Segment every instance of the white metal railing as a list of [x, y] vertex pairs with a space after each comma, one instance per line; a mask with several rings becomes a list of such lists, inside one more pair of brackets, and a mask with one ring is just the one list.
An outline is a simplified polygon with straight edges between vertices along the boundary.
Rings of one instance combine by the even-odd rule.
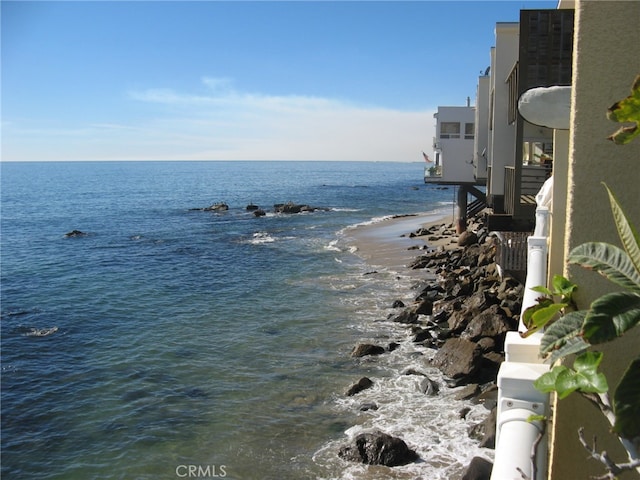
[[[519, 332], [507, 332], [505, 343], [505, 359], [500, 368], [498, 375], [498, 401], [495, 456], [491, 480], [519, 480], [523, 479], [522, 473], [535, 480], [546, 480], [547, 454], [547, 444], [544, 426], [541, 421], [530, 421], [530, 417], [534, 415], [548, 416], [549, 406], [549, 395], [540, 392], [534, 388], [533, 383], [539, 376], [549, 370], [549, 366], [542, 363], [539, 357], [540, 339], [542, 334], [536, 333], [524, 339], [519, 333], [526, 329], [520, 320]], [[535, 286], [546, 285], [548, 248], [547, 243], [549, 228], [549, 210], [547, 206], [539, 206], [536, 212], [536, 228], [533, 235], [528, 238], [527, 271], [523, 301], [522, 312], [536, 303], [537, 293], [530, 289]], [[532, 461], [532, 450], [538, 441], [535, 458], [536, 462], [535, 469]]]

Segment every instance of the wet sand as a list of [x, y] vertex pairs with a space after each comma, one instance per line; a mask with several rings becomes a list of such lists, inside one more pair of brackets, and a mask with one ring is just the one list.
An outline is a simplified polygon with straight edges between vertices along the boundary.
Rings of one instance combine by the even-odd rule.
[[452, 216], [432, 213], [420, 214], [394, 217], [371, 224], [356, 227], [349, 234], [352, 243], [357, 249], [356, 254], [365, 260], [370, 266], [398, 270], [405, 267], [413, 260], [427, 249], [440, 248], [438, 247], [453, 248], [457, 247], [454, 236], [444, 235], [442, 239], [436, 240], [428, 240], [429, 235], [410, 237], [411, 233], [423, 228], [428, 228], [434, 226], [452, 226]]

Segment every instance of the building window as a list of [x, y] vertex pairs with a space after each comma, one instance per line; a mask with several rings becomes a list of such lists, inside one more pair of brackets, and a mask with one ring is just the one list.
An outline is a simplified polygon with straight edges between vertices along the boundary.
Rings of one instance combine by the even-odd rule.
[[460, 138], [460, 122], [442, 122], [440, 128], [440, 138], [447, 139]]
[[489, 130], [493, 132], [494, 126], [494, 93], [494, 89], [492, 89], [490, 93], [489, 108]]
[[518, 84], [519, 66], [517, 62], [511, 72], [507, 80], [508, 88], [508, 123], [513, 124], [517, 120], [518, 106]]
[[464, 138], [467, 139], [474, 139], [474, 127], [475, 127], [474, 123], [465, 123], [465, 134]]

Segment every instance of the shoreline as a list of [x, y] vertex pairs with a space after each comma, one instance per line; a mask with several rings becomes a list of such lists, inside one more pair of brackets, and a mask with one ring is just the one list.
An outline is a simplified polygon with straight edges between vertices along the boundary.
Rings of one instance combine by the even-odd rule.
[[355, 247], [355, 254], [371, 266], [395, 270], [402, 269], [404, 274], [413, 272], [407, 267], [418, 256], [428, 250], [457, 248], [457, 238], [447, 234], [437, 235], [438, 239], [428, 235], [416, 235], [415, 233], [423, 230], [452, 228], [453, 222], [453, 217], [450, 213], [438, 212], [426, 212], [414, 214], [397, 215], [383, 219], [379, 221], [353, 227], [349, 230], [347, 241]]
[[[413, 300], [394, 303], [394, 313], [387, 315], [388, 335], [381, 330], [370, 340], [365, 338], [354, 346], [351, 355], [357, 363], [384, 363], [387, 376], [422, 378], [419, 389], [432, 400], [415, 398], [418, 410], [442, 401], [455, 408], [450, 411], [441, 403], [439, 416], [450, 418], [447, 430], [462, 443], [473, 441], [469, 454], [460, 452], [446, 462], [449, 479], [467, 478], [465, 474], [477, 468], [491, 472], [495, 436], [495, 424], [498, 368], [504, 359], [504, 335], [517, 327], [524, 286], [513, 276], [500, 274], [495, 259], [497, 240], [489, 235], [480, 217], [469, 219], [466, 231], [457, 235], [452, 216], [443, 212], [428, 213], [392, 216], [369, 224], [359, 225], [348, 231], [347, 241], [355, 247], [354, 253], [370, 267], [418, 281], [406, 289]], [[399, 464], [379, 463], [386, 466], [411, 465], [417, 467], [411, 472], [422, 474], [423, 466], [434, 460], [434, 445], [423, 445], [419, 431], [432, 429], [428, 421], [416, 430], [412, 424], [407, 430], [403, 422], [389, 424], [381, 419], [370, 418], [367, 426], [354, 426], [346, 432], [350, 442], [340, 447], [340, 457], [351, 462], [377, 465], [355, 453], [363, 442], [372, 447], [389, 440], [413, 449]], [[352, 385], [346, 394], [362, 401], [360, 409], [379, 408], [371, 396], [386, 404], [388, 400], [376, 384], [386, 381], [375, 376], [364, 377]], [[381, 340], [398, 339], [385, 345]], [[387, 287], [381, 286], [384, 298]], [[366, 393], [373, 385], [374, 393]], [[407, 333], [398, 334], [401, 328]]]

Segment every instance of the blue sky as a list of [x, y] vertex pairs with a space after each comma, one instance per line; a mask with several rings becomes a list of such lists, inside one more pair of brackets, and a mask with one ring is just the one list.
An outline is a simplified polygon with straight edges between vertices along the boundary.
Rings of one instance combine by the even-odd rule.
[[474, 101], [477, 77], [489, 64], [489, 49], [494, 43], [495, 22], [518, 21], [520, 8], [556, 8], [557, 1], [332, 1], [256, 2], [234, 1], [41, 2], [1, 1], [2, 80], [2, 160], [330, 160], [419, 161], [423, 150], [430, 154], [434, 127], [433, 113], [438, 105], [464, 105], [468, 96]]

